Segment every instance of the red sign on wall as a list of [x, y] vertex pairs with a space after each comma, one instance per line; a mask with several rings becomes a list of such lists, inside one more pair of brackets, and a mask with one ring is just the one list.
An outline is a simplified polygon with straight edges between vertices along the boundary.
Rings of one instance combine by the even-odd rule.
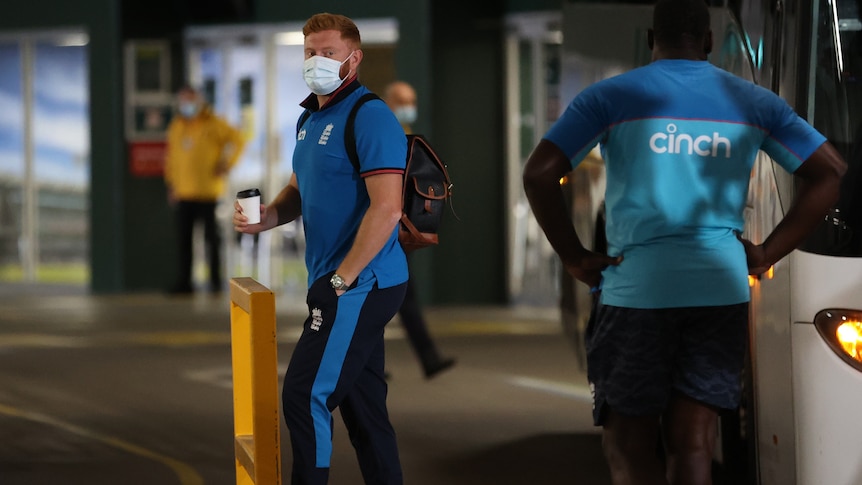
[[129, 143], [129, 169], [132, 176], [139, 177], [159, 177], [163, 176], [167, 143], [163, 141], [136, 141]]

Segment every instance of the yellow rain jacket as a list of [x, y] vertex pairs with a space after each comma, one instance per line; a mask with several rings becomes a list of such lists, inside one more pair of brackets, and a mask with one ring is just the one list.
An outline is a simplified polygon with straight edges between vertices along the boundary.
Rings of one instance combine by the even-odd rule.
[[225, 189], [225, 178], [229, 170], [235, 166], [242, 152], [245, 141], [241, 132], [213, 113], [209, 107], [204, 107], [199, 114], [192, 118], [174, 116], [168, 128], [164, 180], [177, 200], [212, 202], [221, 197]]

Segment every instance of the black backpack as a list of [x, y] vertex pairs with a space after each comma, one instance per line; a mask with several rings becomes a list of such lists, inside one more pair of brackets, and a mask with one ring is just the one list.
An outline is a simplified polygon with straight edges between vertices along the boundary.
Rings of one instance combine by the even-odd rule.
[[[422, 135], [407, 134], [407, 157], [402, 190], [402, 215], [399, 227], [399, 240], [406, 253], [428, 246], [438, 244], [438, 231], [441, 224], [445, 205], [448, 201], [451, 209], [452, 184], [446, 165]], [[359, 98], [348, 115], [345, 127], [345, 148], [349, 158], [355, 169], [359, 171], [359, 158], [357, 153], [354, 126], [358, 109], [366, 102], [380, 97], [373, 93], [367, 93]], [[307, 109], [301, 116], [297, 124], [297, 134], [310, 114]]]

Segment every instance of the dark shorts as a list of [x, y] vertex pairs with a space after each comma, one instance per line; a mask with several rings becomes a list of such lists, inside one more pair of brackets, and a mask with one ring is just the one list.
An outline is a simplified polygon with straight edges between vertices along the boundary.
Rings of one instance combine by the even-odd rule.
[[594, 399], [593, 417], [595, 425], [603, 425], [609, 407], [619, 414], [631, 416], [657, 415], [663, 413], [673, 392], [678, 392], [713, 407], [730, 409], [738, 406], [741, 390], [741, 377], [748, 344], [748, 303], [725, 306], [653, 309], [634, 309], [597, 304], [590, 318], [586, 335], [588, 377]]

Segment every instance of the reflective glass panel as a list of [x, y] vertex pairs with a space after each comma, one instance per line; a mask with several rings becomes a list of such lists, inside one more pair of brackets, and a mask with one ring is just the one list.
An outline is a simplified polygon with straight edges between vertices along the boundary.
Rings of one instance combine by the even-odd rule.
[[836, 256], [862, 257], [862, 193], [859, 189], [862, 178], [862, 112], [858, 108], [862, 102], [862, 24], [859, 5], [856, 0], [819, 0], [814, 3], [811, 60], [808, 115], [815, 127], [826, 136], [848, 162], [849, 169], [844, 178], [839, 202], [802, 249], [814, 253]]
[[[277, 171], [276, 175], [279, 181], [279, 187], [283, 187], [289, 180], [293, 172], [292, 158], [296, 143], [296, 124], [303, 110], [299, 103], [308, 95], [309, 91], [301, 74], [304, 57], [303, 44], [297, 45], [277, 45], [276, 50], [276, 104], [278, 108], [275, 116], [278, 129]], [[296, 295], [296, 301], [301, 302], [307, 287], [307, 273], [304, 260], [305, 243], [301, 219], [280, 227], [278, 244], [274, 245], [280, 253], [274, 256], [281, 261], [281, 272], [279, 276], [286, 294]]]
[[23, 201], [22, 184], [24, 175], [23, 144], [23, 118], [21, 56], [20, 46], [16, 43], [0, 43], [0, 281], [17, 281], [23, 279], [23, 270], [22, 255], [19, 250], [19, 244], [22, 234]]
[[38, 251], [37, 279], [41, 282], [86, 284], [89, 280], [89, 217], [90, 143], [88, 70], [87, 48], [83, 46], [68, 46], [49, 43], [36, 43], [34, 50], [33, 94], [34, 180], [36, 195], [36, 235]]

